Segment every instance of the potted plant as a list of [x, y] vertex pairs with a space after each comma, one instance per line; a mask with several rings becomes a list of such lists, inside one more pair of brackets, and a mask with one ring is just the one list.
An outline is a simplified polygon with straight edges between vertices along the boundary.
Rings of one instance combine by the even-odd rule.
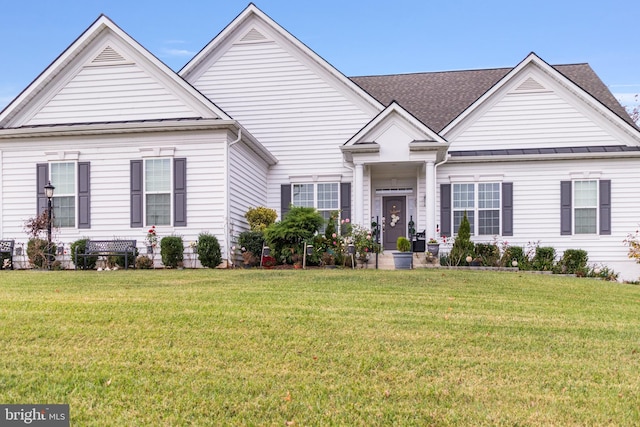
[[427, 243], [427, 250], [433, 257], [437, 257], [439, 253], [439, 242], [434, 238], [430, 238], [428, 242]]
[[412, 265], [412, 259], [413, 255], [411, 251], [411, 242], [405, 237], [402, 236], [397, 238], [397, 249], [399, 252], [393, 252], [394, 260], [394, 264], [396, 269], [411, 269]]

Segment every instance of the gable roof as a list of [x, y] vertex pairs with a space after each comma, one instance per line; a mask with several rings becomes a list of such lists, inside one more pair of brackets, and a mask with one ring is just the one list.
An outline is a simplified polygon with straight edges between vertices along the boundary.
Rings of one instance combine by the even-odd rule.
[[[383, 104], [387, 105], [395, 100], [433, 130], [440, 132], [450, 123], [515, 68], [504, 68], [388, 75], [351, 77], [353, 81]], [[587, 63], [551, 66], [557, 71], [585, 91], [626, 122], [637, 129], [631, 118]]]
[[[230, 119], [229, 116], [121, 29], [105, 15], [101, 16], [59, 56], [21, 93], [0, 113], [0, 127], [13, 128], [27, 125], [58, 124], [69, 124], [82, 122], [84, 116], [87, 122], [96, 122], [95, 117], [79, 114], [76, 118], [74, 114], [86, 111], [73, 103], [88, 100], [92, 102], [91, 106], [96, 112], [103, 108], [108, 112], [106, 121], [191, 118]], [[115, 104], [128, 96], [135, 89], [139, 103], [135, 105], [133, 116], [119, 114], [113, 109]], [[163, 101], [169, 100], [171, 107], [179, 111], [166, 114], [159, 110], [152, 114], [146, 111], [143, 94], [148, 94], [149, 105], [161, 97]], [[130, 85], [122, 90], [122, 80], [118, 73], [128, 72], [130, 80], [132, 68], [139, 83], [140, 79], [146, 84]], [[106, 89], [91, 81], [91, 76], [101, 72], [105, 69], [103, 76], [109, 76]], [[65, 117], [60, 118], [59, 111], [67, 113]]]

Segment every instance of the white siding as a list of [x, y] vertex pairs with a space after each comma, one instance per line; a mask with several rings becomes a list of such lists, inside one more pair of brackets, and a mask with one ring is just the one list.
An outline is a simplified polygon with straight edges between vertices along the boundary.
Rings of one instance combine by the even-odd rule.
[[[514, 236], [499, 238], [515, 245], [525, 246], [537, 243], [541, 246], [553, 246], [560, 257], [565, 249], [583, 249], [588, 252], [590, 265], [602, 263], [624, 275], [626, 279], [636, 280], [640, 274], [640, 266], [627, 258], [627, 247], [622, 244], [627, 233], [634, 232], [638, 226], [638, 198], [628, 196], [637, 192], [637, 184], [640, 180], [640, 170], [637, 166], [637, 159], [623, 160], [551, 161], [496, 163], [459, 164], [448, 163], [438, 168], [437, 177], [439, 183], [448, 183], [451, 176], [460, 175], [471, 176], [475, 179], [480, 179], [484, 176], [503, 175], [503, 182], [513, 182], [513, 222]], [[571, 180], [571, 173], [600, 173], [600, 179], [611, 180], [612, 235], [588, 235], [560, 236], [560, 180]], [[493, 241], [495, 236], [480, 236], [472, 238], [475, 241]], [[440, 224], [440, 213], [438, 204], [437, 218]]]
[[268, 165], [253, 151], [245, 144], [241, 142], [231, 146], [229, 155], [230, 217], [233, 237], [237, 237], [239, 233], [248, 229], [248, 226], [244, 215], [250, 207], [266, 206], [267, 202], [267, 185]]
[[583, 146], [606, 145], [620, 145], [615, 137], [586, 114], [561, 97], [558, 93], [551, 91], [540, 91], [538, 92], [511, 92], [494, 104], [451, 142], [451, 150], [470, 150], [526, 148]]
[[86, 66], [65, 85], [28, 121], [27, 125], [121, 121], [201, 117], [201, 115], [190, 108], [174, 93], [170, 91], [151, 75], [136, 64], [122, 64], [124, 65]]
[[279, 161], [269, 173], [268, 206], [280, 210], [279, 185], [287, 182], [290, 175], [343, 175], [342, 181], [351, 181], [351, 169], [344, 166], [340, 146], [345, 142], [372, 118], [374, 110], [368, 112], [346, 95], [347, 90], [342, 84], [330, 81], [326, 72], [322, 75], [317, 66], [309, 66], [275, 42], [234, 44], [192, 84], [211, 99], [233, 118], [240, 121]]
[[224, 251], [226, 244], [224, 220], [227, 208], [226, 191], [211, 191], [211, 187], [223, 189], [226, 176], [226, 131], [194, 132], [154, 133], [93, 137], [31, 138], [26, 145], [23, 141], [3, 141], [1, 173], [2, 193], [2, 238], [16, 239], [20, 243], [26, 243], [27, 237], [23, 229], [24, 221], [36, 215], [36, 164], [52, 160], [45, 153], [79, 152], [78, 160], [91, 163], [90, 187], [91, 193], [91, 229], [76, 229], [62, 228], [54, 232], [55, 241], [64, 243], [67, 248], [74, 241], [83, 237], [108, 239], [116, 237], [136, 239], [142, 254], [147, 228], [130, 228], [130, 160], [142, 159], [158, 147], [174, 148], [173, 158], [187, 158], [187, 227], [157, 226], [159, 239], [172, 234], [182, 236], [186, 246], [191, 241], [195, 241], [200, 232], [207, 231], [218, 238]]

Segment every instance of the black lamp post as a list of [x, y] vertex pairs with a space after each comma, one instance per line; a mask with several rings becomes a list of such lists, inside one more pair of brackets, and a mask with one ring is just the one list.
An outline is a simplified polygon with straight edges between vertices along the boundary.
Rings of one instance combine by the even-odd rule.
[[46, 197], [48, 202], [47, 209], [47, 260], [47, 268], [51, 270], [52, 264], [52, 259], [53, 255], [52, 250], [52, 225], [53, 219], [52, 214], [53, 209], [52, 202], [55, 188], [50, 181], [44, 188]]

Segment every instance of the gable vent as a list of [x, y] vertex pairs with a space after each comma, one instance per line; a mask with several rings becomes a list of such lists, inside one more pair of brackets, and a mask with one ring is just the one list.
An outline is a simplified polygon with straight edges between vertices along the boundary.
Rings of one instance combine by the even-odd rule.
[[543, 86], [537, 81], [531, 77], [527, 78], [521, 85], [516, 88], [516, 91], [526, 91], [543, 90], [546, 88]]
[[118, 63], [126, 61], [125, 58], [112, 48], [108, 45], [91, 63], [111, 63], [118, 62]]
[[264, 35], [254, 28], [253, 27], [240, 41], [245, 42], [249, 42], [264, 41], [268, 39], [264, 36]]

